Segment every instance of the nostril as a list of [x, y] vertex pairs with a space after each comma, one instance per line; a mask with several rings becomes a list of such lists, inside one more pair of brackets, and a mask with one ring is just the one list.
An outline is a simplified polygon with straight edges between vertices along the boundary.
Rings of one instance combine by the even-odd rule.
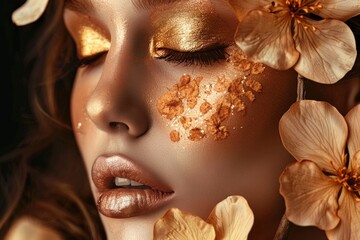
[[116, 129], [123, 128], [127, 130], [129, 130], [129, 128], [126, 124], [119, 122], [111, 122], [110, 121], [109, 126], [111, 129]]
[[355, 101], [356, 103], [360, 103], [360, 91], [355, 97]]

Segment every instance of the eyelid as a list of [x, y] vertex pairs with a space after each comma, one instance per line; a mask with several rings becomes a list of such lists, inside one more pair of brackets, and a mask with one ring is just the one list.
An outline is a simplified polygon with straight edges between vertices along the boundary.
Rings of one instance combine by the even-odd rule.
[[105, 57], [108, 52], [109, 51], [101, 51], [103, 52], [96, 53], [90, 56], [83, 57], [79, 57], [78, 63], [78, 67], [80, 68], [84, 68], [90, 65], [94, 66], [101, 62], [100, 61], [100, 60]]
[[210, 46], [194, 51], [180, 51], [172, 49], [164, 48], [160, 48], [156, 49], [153, 55], [154, 59], [162, 59], [166, 61], [176, 63], [188, 65], [210, 65], [213, 63], [221, 61], [226, 60], [228, 55], [226, 50], [230, 46], [226, 44], [217, 44]]
[[110, 40], [109, 40], [100, 28], [92, 24], [91, 25], [85, 24], [81, 26], [80, 25], [78, 32], [77, 42], [78, 54], [81, 58], [87, 58], [103, 52], [107, 52], [110, 48], [111, 44]]

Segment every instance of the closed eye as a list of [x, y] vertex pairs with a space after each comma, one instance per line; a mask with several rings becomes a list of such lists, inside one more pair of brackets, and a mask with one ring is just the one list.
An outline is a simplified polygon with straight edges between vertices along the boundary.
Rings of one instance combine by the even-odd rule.
[[171, 49], [163, 48], [159, 48], [156, 50], [157, 56], [154, 58], [164, 60], [168, 62], [176, 63], [180, 64], [184, 64], [187, 66], [194, 65], [198, 65], [203, 66], [210, 65], [214, 63], [222, 61], [226, 59], [228, 55], [226, 51], [228, 45], [218, 45], [195, 51], [180, 51]]

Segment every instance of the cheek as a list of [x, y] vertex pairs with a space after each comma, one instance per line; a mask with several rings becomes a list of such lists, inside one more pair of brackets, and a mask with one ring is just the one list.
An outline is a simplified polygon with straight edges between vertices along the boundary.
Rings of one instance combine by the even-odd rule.
[[88, 100], [96, 86], [98, 80], [100, 76], [100, 69], [95, 70], [85, 78], [83, 79], [84, 69], [79, 69], [77, 73], [72, 91], [71, 102], [71, 118], [75, 136], [78, 146], [88, 168], [90, 168], [90, 163], [87, 163], [86, 159], [90, 159], [91, 153], [91, 149], [96, 139], [94, 133], [92, 126], [91, 128], [92, 123], [86, 111], [86, 105]]
[[[294, 99], [296, 75], [292, 72], [282, 73], [268, 68], [261, 64], [250, 61], [236, 48], [232, 48], [226, 65], [219, 71], [213, 70], [204, 75], [198, 74], [185, 74], [180, 77], [178, 82], [166, 88], [169, 89], [159, 97], [156, 102], [157, 111], [163, 118], [170, 130], [168, 135], [172, 142], [198, 142], [206, 139], [210, 139], [216, 142], [225, 140], [238, 132], [255, 133], [263, 131], [265, 122], [270, 127], [279, 119], [279, 115], [284, 112], [289, 105]], [[281, 97], [281, 102], [275, 99]]]
[[[179, 81], [169, 85], [156, 101], [157, 115], [162, 118], [160, 122], [167, 133], [168, 148], [174, 154], [168, 153], [175, 158], [169, 164], [168, 169], [176, 169], [177, 173], [169, 176], [180, 185], [180, 189], [189, 195], [189, 183], [202, 194], [207, 191], [209, 195], [218, 196], [225, 196], [235, 192], [242, 192], [254, 201], [259, 194], [264, 198], [269, 198], [273, 192], [277, 190], [278, 176], [286, 163], [284, 159], [288, 156], [281, 143], [278, 132], [278, 123], [282, 115], [296, 99], [296, 71], [278, 71], [253, 63], [233, 54], [226, 67], [211, 68], [208, 72], [201, 74], [193, 72], [186, 75], [172, 76]], [[261, 193], [255, 191], [254, 187], [261, 189]], [[248, 182], [258, 183], [249, 187]], [[196, 195], [197, 191], [190, 192]]]

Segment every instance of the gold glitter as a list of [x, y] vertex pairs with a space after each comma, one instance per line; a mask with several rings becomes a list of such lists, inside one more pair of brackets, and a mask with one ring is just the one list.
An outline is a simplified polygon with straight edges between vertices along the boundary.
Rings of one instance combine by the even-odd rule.
[[258, 92], [258, 93], [262, 91], [262, 85], [258, 82], [254, 80], [247, 80], [245, 83], [246, 86], [249, 87], [256, 92]]
[[191, 109], [193, 109], [197, 104], [197, 96], [198, 98], [200, 92], [199, 87], [200, 81], [201, 83], [202, 78], [199, 77], [192, 80], [190, 76], [186, 74], [181, 77], [180, 82], [177, 86], [178, 87], [179, 97], [187, 100], [187, 106]]
[[256, 75], [261, 73], [265, 70], [265, 66], [261, 63], [254, 63], [252, 66], [251, 70], [251, 74]]
[[216, 140], [216, 141], [225, 139], [230, 135], [228, 130], [226, 126], [222, 125], [222, 121], [221, 117], [217, 114], [214, 114], [206, 121], [207, 127], [208, 132], [212, 135], [213, 139]]
[[247, 91], [245, 94], [248, 99], [252, 102], [256, 101], [255, 100], [255, 96], [253, 92], [251, 91]]
[[229, 88], [228, 91], [232, 98], [233, 99], [237, 98], [244, 94], [244, 87], [242, 83], [241, 79], [237, 79], [232, 82], [231, 83]]
[[171, 141], [174, 142], [179, 142], [180, 140], [180, 133], [178, 131], [174, 130], [172, 132], [171, 130], [170, 137]]
[[177, 95], [177, 91], [176, 89], [172, 89], [159, 98], [157, 102], [157, 108], [160, 114], [164, 116], [168, 119], [170, 120], [177, 116], [181, 115], [184, 111], [184, 109], [183, 104], [181, 100]]
[[200, 92], [199, 89], [199, 84], [201, 80], [201, 78], [197, 78], [193, 80], [190, 79], [192, 78], [188, 75], [183, 75], [180, 80], [180, 82], [178, 85], [179, 96], [183, 98], [189, 99], [198, 97]]
[[214, 90], [217, 92], [223, 92], [229, 88], [231, 82], [224, 77], [226, 76], [221, 76], [220, 78], [219, 76], [216, 85], [215, 83]]
[[199, 141], [205, 137], [206, 135], [204, 131], [205, 130], [203, 130], [199, 128], [193, 128], [195, 129], [191, 129], [189, 133], [188, 139], [192, 141]]
[[238, 112], [244, 111], [246, 108], [245, 103], [239, 98], [235, 98], [233, 101], [233, 105], [235, 110]]
[[187, 74], [182, 75], [177, 83], [172, 86], [165, 94], [160, 97], [157, 103], [157, 107], [160, 114], [171, 121], [172, 130], [170, 134], [171, 141], [176, 142], [180, 141], [182, 136], [186, 136], [191, 141], [199, 141], [209, 136], [216, 141], [224, 140], [230, 136], [229, 128], [224, 123], [237, 112], [245, 112], [247, 105], [256, 100], [255, 93], [262, 93], [262, 84], [251, 76], [262, 73], [265, 68], [262, 64], [249, 61], [240, 49], [233, 49], [227, 61], [231, 64], [236, 73], [232, 78], [226, 75], [220, 75], [215, 79], [210, 81], [201, 77], [193, 77]]
[[110, 48], [111, 43], [110, 43], [109, 39], [106, 38], [105, 35], [101, 29], [92, 25], [84, 25], [79, 28], [79, 32], [78, 33], [79, 35], [77, 44], [78, 46], [78, 54], [79, 54], [81, 58], [88, 57], [92, 56], [96, 54], [108, 51]]
[[218, 107], [216, 112], [221, 122], [227, 119], [231, 114], [231, 97], [230, 99], [229, 95], [225, 95], [220, 101], [220, 103]]
[[200, 112], [203, 114], [205, 114], [209, 112], [212, 108], [211, 104], [209, 102], [205, 101], [205, 102], [201, 104], [200, 108]]
[[181, 118], [180, 116], [180, 121], [184, 129], [186, 129], [186, 130], [190, 128], [191, 126], [192, 118], [187, 117], [183, 116]]

